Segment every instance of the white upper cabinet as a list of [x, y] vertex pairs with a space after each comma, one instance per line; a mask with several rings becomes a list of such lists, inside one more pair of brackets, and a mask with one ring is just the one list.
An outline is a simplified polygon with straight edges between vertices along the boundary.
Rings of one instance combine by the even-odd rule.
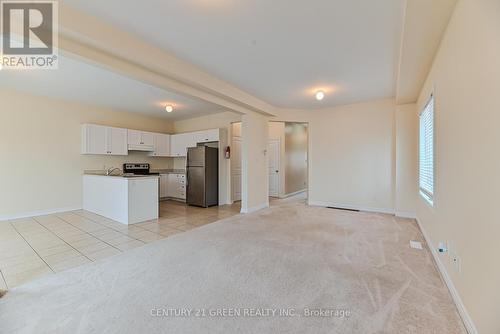
[[106, 127], [102, 126], [94, 125], [88, 125], [86, 124], [82, 126], [82, 154], [108, 154], [107, 142], [107, 134]]
[[155, 135], [154, 133], [146, 132], [142, 132], [142, 141], [143, 145], [152, 146], [154, 146], [155, 142]]
[[167, 134], [159, 134], [157, 133], [152, 135], [154, 135], [154, 151], [150, 154], [151, 156], [162, 157], [169, 157], [170, 155], [170, 138], [171, 136]]
[[128, 144], [131, 145], [141, 145], [142, 143], [142, 132], [137, 130], [128, 130]]
[[182, 134], [176, 134], [178, 135], [173, 135], [171, 136], [170, 149], [170, 155], [175, 157], [176, 156], [184, 156], [183, 153], [183, 149], [184, 145], [182, 141], [183, 139]]
[[108, 147], [111, 155], [128, 155], [127, 138], [127, 130], [118, 128], [108, 128], [107, 132], [108, 134]]
[[198, 143], [211, 142], [215, 142], [219, 141], [219, 129], [213, 129], [209, 130], [178, 134], [171, 136], [171, 148], [170, 152], [171, 156], [178, 156], [182, 157], [187, 156], [187, 149], [190, 147], [196, 147]]
[[128, 155], [128, 150], [137, 151], [144, 151], [149, 152], [149, 155], [155, 157], [186, 157], [188, 148], [191, 147], [196, 147], [198, 143], [215, 142], [219, 141], [220, 137], [220, 129], [213, 129], [172, 135], [135, 130], [110, 127], [85, 123], [82, 127], [82, 154], [119, 155]]
[[127, 144], [127, 130], [118, 128], [89, 124], [84, 124], [82, 127], [82, 153], [85, 154], [112, 155], [128, 155]]
[[198, 131], [194, 133], [195, 139], [196, 139], [196, 143], [211, 142], [215, 142], [219, 141], [219, 129], [209, 129], [211, 130]]
[[171, 150], [170, 155], [176, 157], [174, 156], [178, 156], [182, 157], [187, 156], [187, 148], [190, 147], [194, 147], [196, 146], [196, 142], [195, 138], [192, 133], [185, 133], [181, 134], [171, 135]]
[[153, 133], [136, 130], [132, 130], [128, 129], [128, 150], [154, 151], [155, 135]]

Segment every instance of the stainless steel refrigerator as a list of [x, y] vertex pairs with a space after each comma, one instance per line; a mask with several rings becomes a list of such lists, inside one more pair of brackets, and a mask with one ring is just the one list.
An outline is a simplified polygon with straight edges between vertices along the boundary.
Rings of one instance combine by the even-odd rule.
[[206, 207], [218, 205], [218, 149], [206, 146], [188, 148], [187, 159], [187, 183], [186, 200], [187, 204], [195, 206]]

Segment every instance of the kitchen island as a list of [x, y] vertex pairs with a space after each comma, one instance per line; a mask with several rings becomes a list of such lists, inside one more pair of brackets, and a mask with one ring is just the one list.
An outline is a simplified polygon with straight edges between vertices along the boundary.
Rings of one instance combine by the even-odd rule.
[[100, 215], [124, 224], [133, 224], [155, 219], [159, 218], [159, 205], [158, 201], [159, 181], [159, 176], [155, 175], [149, 176], [137, 176], [131, 177], [99, 175], [83, 175], [83, 209]]

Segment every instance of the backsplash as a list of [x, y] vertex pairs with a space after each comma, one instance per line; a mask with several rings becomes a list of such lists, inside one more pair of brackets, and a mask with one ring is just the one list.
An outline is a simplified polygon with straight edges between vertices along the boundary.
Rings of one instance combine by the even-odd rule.
[[130, 151], [128, 156], [105, 156], [97, 155], [81, 156], [84, 161], [85, 170], [103, 170], [112, 167], [116, 167], [122, 169], [124, 163], [148, 163], [151, 165], [151, 169], [174, 169], [174, 158], [168, 157], [150, 157], [147, 152]]
[[173, 168], [176, 169], [185, 169], [186, 167], [186, 158], [184, 157], [177, 157], [173, 158]]

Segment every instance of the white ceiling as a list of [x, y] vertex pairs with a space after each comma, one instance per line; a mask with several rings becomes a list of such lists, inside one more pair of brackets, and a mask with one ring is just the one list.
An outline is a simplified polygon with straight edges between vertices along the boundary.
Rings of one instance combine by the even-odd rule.
[[[59, 70], [47, 70], [43, 71], [27, 70], [23, 71], [15, 70], [2, 70], [0, 77], [0, 87], [14, 89], [34, 94], [74, 101], [96, 106], [141, 113], [151, 116], [163, 118], [174, 121], [223, 111], [220, 106], [199, 100], [172, 93], [112, 72], [103, 68], [88, 64], [84, 62], [59, 55]], [[171, 113], [166, 113], [165, 108], [166, 104], [171, 104], [176, 109]]]
[[[395, 96], [397, 70], [401, 40], [405, 0], [317, 0], [301, 1], [279, 0], [159, 0], [137, 1], [111, 0], [64, 0], [65, 3], [84, 11], [137, 36], [186, 60], [252, 94], [278, 107], [297, 108], [321, 108], [367, 100]], [[313, 99], [314, 90], [321, 88], [327, 91], [327, 97], [321, 103]]]

